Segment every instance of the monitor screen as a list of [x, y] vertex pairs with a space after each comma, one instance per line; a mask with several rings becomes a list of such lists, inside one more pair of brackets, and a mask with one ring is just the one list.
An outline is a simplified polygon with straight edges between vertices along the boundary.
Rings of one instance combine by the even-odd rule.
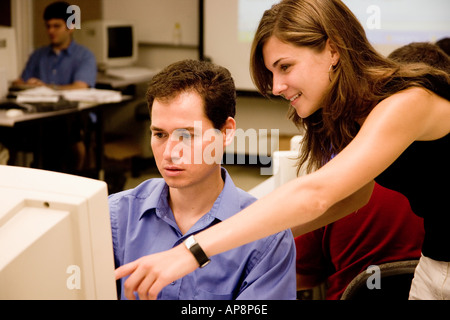
[[131, 66], [137, 61], [138, 55], [138, 44], [133, 23], [123, 21], [95, 20], [83, 21], [81, 28], [74, 33], [74, 38], [77, 42], [91, 50], [96, 58], [99, 70], [103, 71], [110, 68]]
[[0, 171], [0, 299], [49, 299], [53, 300], [110, 299], [117, 299], [114, 275], [114, 263], [106, 184], [101, 181], [48, 171], [1, 165]]
[[131, 26], [109, 26], [108, 29], [108, 57], [112, 58], [133, 57], [133, 31]]

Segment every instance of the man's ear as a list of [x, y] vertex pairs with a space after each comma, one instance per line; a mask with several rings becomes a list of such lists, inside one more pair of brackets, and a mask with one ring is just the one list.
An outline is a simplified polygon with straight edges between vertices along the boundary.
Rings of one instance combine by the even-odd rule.
[[225, 147], [231, 144], [233, 141], [236, 129], [236, 122], [233, 117], [228, 117], [228, 118], [225, 123], [221, 130], [222, 131], [223, 139], [223, 146]]

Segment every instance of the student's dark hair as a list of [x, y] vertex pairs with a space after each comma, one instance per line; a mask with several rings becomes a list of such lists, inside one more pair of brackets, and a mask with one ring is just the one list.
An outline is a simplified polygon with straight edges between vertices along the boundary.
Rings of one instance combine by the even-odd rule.
[[450, 57], [440, 48], [436, 45], [431, 43], [425, 42], [414, 42], [398, 48], [389, 54], [388, 58], [403, 63], [424, 63], [445, 71], [450, 74]]
[[65, 21], [70, 17], [72, 13], [67, 13], [67, 8], [71, 5], [68, 3], [63, 1], [60, 1], [52, 3], [45, 8], [43, 16], [44, 20], [47, 21], [53, 19], [61, 19]]
[[265, 66], [262, 50], [271, 35], [286, 43], [301, 47], [307, 47], [318, 52], [324, 50], [327, 39], [331, 42], [339, 53], [339, 62], [331, 71], [331, 82], [329, 88], [320, 101], [321, 108], [309, 117], [302, 120], [291, 106], [289, 110], [290, 119], [305, 132], [299, 160], [299, 168], [306, 163], [309, 172], [322, 166], [349, 144], [359, 131], [358, 120], [364, 119], [379, 102], [397, 92], [415, 86], [424, 87], [444, 96], [448, 99], [450, 78], [447, 73], [424, 64], [417, 64], [412, 67], [393, 61], [376, 52], [367, 39], [364, 29], [353, 13], [339, 0], [283, 0], [264, 13], [255, 35], [251, 50], [250, 69], [252, 78], [257, 88], [263, 95], [270, 97], [272, 89], [272, 74]]
[[190, 60], [184, 60], [172, 64], [168, 66], [152, 78], [146, 94], [150, 115], [151, 116], [152, 107], [154, 100], [159, 100], [166, 103], [183, 92], [189, 92], [193, 91], [199, 94], [204, 103], [204, 111], [206, 115], [216, 129], [221, 129], [229, 117], [235, 117], [236, 107], [236, 93], [234, 81], [229, 71], [225, 68], [206, 61]]
[[448, 37], [446, 37], [441, 39], [437, 41], [436, 40], [436, 45], [440, 47], [446, 54], [450, 56], [450, 38]]

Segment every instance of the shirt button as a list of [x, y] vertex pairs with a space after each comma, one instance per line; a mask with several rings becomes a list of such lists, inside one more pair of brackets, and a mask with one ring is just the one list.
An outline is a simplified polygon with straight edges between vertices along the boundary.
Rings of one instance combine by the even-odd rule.
[[174, 281], [170, 284], [172, 285], [175, 285], [176, 281]]

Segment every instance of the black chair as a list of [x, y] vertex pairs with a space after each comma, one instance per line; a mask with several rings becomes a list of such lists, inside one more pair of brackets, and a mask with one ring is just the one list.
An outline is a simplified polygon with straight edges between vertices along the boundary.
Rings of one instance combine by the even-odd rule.
[[380, 287], [371, 289], [367, 282], [367, 281], [374, 273], [364, 271], [357, 275], [349, 284], [342, 295], [341, 300], [407, 300], [408, 298], [412, 280], [414, 276], [414, 272], [419, 260], [407, 260], [387, 263], [378, 265], [380, 273]]

